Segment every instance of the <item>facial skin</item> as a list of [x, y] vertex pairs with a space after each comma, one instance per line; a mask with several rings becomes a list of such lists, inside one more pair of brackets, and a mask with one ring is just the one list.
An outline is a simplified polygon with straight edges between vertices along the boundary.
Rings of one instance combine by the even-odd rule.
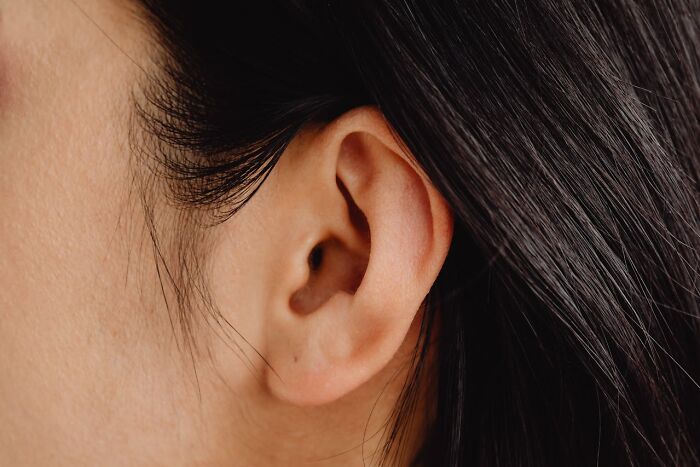
[[[157, 53], [137, 7], [107, 0], [83, 1], [0, 0], [0, 376], [0, 457], [2, 465], [357, 465], [370, 460], [382, 436], [372, 436], [382, 427], [404, 382], [407, 361], [417, 338], [421, 304], [444, 261], [451, 237], [451, 217], [445, 203], [392, 137], [381, 116], [370, 108], [355, 109], [327, 125], [302, 132], [292, 143], [262, 189], [240, 213], [208, 233], [205, 279], [218, 310], [237, 330], [218, 331], [194, 321], [195, 350], [187, 349], [166, 308], [136, 182], [143, 170], [129, 143], [133, 121], [133, 97]], [[319, 243], [324, 253], [319, 267], [311, 268], [307, 258]], [[425, 433], [415, 426], [412, 443]], [[363, 216], [350, 216], [353, 203]]]

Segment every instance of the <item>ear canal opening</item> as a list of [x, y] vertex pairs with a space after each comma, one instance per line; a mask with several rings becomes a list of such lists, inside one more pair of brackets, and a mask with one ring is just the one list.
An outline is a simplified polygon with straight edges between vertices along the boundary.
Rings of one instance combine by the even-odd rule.
[[295, 312], [301, 314], [308, 314], [318, 309], [337, 293], [355, 294], [363, 279], [367, 268], [370, 246], [370, 237], [367, 219], [353, 200], [345, 186], [338, 178], [336, 183], [346, 202], [349, 217], [354, 230], [360, 239], [361, 248], [352, 248], [336, 237], [331, 237], [320, 242], [313, 247], [308, 255], [309, 277], [305, 285], [293, 293], [290, 299], [290, 308]]
[[313, 273], [319, 270], [322, 264], [323, 260], [324, 251], [322, 245], [320, 243], [314, 247], [309, 255], [308, 260], [309, 267], [312, 273]]

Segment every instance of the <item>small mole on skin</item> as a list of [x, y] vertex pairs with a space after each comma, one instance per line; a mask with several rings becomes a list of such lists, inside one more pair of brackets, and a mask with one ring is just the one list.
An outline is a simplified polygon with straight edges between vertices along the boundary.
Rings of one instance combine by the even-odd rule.
[[297, 356], [293, 356], [294, 362], [297, 362], [298, 361], [298, 357]]

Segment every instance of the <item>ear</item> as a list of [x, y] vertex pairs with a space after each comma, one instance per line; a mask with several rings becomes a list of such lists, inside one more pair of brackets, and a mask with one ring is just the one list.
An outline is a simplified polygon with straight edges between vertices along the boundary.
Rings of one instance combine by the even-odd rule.
[[452, 238], [452, 217], [446, 202], [395, 137], [381, 114], [372, 107], [361, 107], [348, 112], [322, 128], [308, 131], [296, 138], [283, 155], [274, 172], [282, 207], [287, 213], [284, 238], [280, 243], [270, 306], [266, 316], [265, 348], [270, 366], [266, 380], [272, 395], [298, 405], [319, 405], [338, 399], [364, 383], [381, 370], [397, 352], [445, 260]]

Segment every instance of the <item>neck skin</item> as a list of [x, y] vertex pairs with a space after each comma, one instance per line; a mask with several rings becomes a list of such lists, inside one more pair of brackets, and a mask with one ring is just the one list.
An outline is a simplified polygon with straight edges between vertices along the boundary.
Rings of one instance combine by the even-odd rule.
[[[391, 415], [407, 377], [414, 343], [418, 336], [418, 323], [414, 323], [411, 333], [393, 361], [381, 372], [364, 385], [338, 401], [320, 407], [296, 407], [280, 402], [256, 384], [249, 385], [250, 390], [233, 394], [223, 380], [211, 381], [211, 394], [219, 395], [209, 407], [211, 411], [210, 420], [217, 420], [218, 441], [212, 451], [218, 451], [214, 464], [236, 461], [236, 465], [301, 465], [336, 466], [377, 465], [381, 456], [381, 451], [392, 428]], [[428, 389], [426, 384], [421, 384], [417, 396], [418, 403], [412, 423], [408, 428], [406, 437], [402, 440], [405, 457], [399, 460], [394, 459], [389, 465], [407, 465], [414, 456], [426, 434], [423, 429], [428, 423]], [[425, 383], [428, 374], [421, 378]], [[221, 413], [229, 413], [222, 418]]]

